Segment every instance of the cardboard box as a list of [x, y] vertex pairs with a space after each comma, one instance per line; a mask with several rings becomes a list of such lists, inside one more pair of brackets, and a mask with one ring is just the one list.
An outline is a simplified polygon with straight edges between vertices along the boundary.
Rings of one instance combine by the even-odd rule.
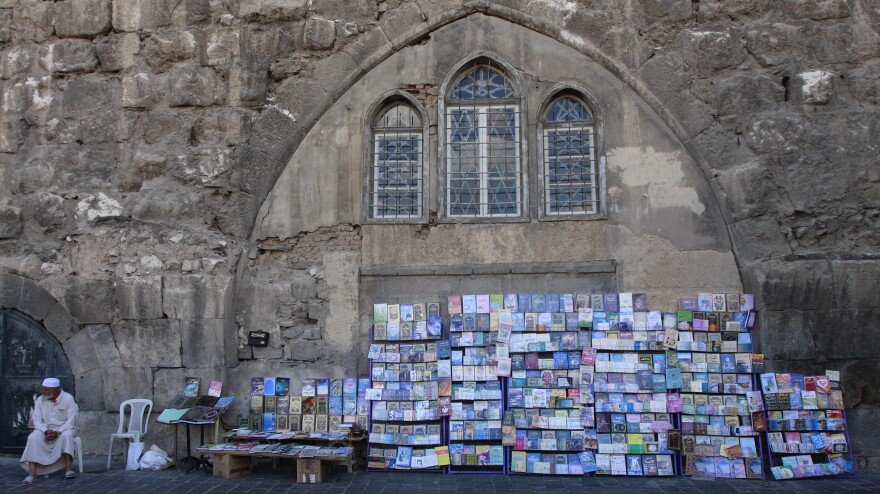
[[214, 455], [212, 460], [213, 466], [213, 476], [230, 479], [251, 475], [252, 469], [252, 459], [248, 456], [224, 455]]
[[322, 483], [325, 476], [325, 465], [321, 460], [312, 458], [306, 459], [297, 459], [297, 483], [312, 484]]

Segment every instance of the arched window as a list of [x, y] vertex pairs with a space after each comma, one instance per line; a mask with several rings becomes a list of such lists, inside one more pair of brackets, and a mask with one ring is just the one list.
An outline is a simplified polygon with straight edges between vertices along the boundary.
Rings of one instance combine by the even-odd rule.
[[585, 215], [598, 214], [600, 205], [598, 194], [599, 177], [596, 159], [596, 150], [594, 120], [587, 106], [578, 98], [571, 95], [564, 95], [551, 101], [542, 119], [543, 133], [542, 140], [543, 156], [543, 191], [544, 211], [545, 215]]
[[446, 214], [450, 217], [491, 217], [520, 216], [522, 212], [522, 185], [520, 149], [520, 99], [509, 80], [499, 69], [487, 64], [475, 64], [463, 70], [447, 92], [445, 105]]
[[404, 101], [394, 101], [379, 112], [371, 127], [372, 134], [371, 147], [372, 163], [369, 186], [369, 205], [370, 217], [376, 219], [417, 218], [422, 217], [424, 164], [423, 147], [423, 131], [422, 120], [418, 112]]

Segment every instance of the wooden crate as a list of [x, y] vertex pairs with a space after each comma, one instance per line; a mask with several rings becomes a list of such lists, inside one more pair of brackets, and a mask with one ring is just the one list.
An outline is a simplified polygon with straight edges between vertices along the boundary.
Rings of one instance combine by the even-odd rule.
[[252, 475], [252, 459], [248, 456], [226, 455], [214, 455], [212, 462], [213, 464], [213, 476], [229, 479]]
[[297, 483], [312, 484], [322, 483], [324, 480], [326, 472], [326, 464], [319, 459], [311, 458], [305, 459], [297, 459]]

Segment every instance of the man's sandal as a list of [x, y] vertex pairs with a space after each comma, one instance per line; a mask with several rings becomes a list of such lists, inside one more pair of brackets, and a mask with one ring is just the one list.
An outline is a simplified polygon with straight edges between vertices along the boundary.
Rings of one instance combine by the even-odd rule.
[[33, 483], [35, 479], [34, 478], [34, 477], [29, 475], [25, 477], [22, 482], [22, 485], [29, 485]]
[[75, 471], [71, 470], [70, 470], [65, 473], [65, 478], [68, 479], [72, 479], [76, 478], [77, 475]]

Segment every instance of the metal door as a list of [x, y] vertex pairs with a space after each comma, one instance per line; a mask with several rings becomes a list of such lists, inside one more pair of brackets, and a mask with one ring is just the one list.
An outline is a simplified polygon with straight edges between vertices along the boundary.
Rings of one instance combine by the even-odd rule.
[[46, 377], [60, 377], [62, 384], [62, 389], [74, 395], [74, 381], [68, 360], [61, 346], [49, 332], [39, 323], [19, 312], [11, 310], [0, 310], [0, 420], [0, 451], [8, 453], [20, 453], [24, 448], [27, 437], [33, 425], [29, 424], [34, 401], [40, 391], [41, 382]]

